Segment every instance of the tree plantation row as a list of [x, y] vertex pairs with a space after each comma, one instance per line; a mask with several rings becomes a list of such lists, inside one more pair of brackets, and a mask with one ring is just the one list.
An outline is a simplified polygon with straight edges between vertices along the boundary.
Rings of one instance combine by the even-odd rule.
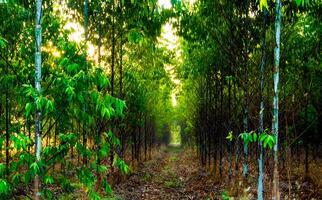
[[322, 127], [321, 113], [322, 77], [321, 53], [322, 23], [322, 2], [318, 0], [170, 0], [4, 0], [0, 2], [0, 199], [64, 199], [64, 195], [70, 193], [81, 193], [81, 199], [114, 199], [113, 187], [126, 180], [145, 161], [154, 159], [163, 145], [178, 144], [174, 140], [180, 140], [182, 148], [195, 153], [199, 159], [201, 172], [206, 171], [210, 178], [232, 183], [221, 191], [221, 199], [320, 199], [322, 190], [308, 194], [297, 189], [304, 182], [314, 185], [314, 189], [322, 187], [321, 135]]
[[[179, 104], [183, 113], [182, 118], [182, 125], [185, 131], [181, 134], [191, 134], [186, 139], [188, 143], [194, 137], [201, 164], [206, 167], [217, 176], [226, 176], [237, 183], [230, 190], [234, 197], [242, 198], [242, 189], [238, 190], [238, 179], [243, 183], [242, 187], [246, 188], [250, 185], [256, 185], [257, 189], [255, 193], [257, 199], [310, 199], [309, 197], [295, 196], [291, 183], [293, 171], [300, 170], [302, 177], [315, 179], [316, 185], [321, 185], [321, 177], [316, 175], [321, 172], [321, 99], [321, 35], [322, 31], [321, 16], [322, 5], [320, 1], [229, 1], [199, 1], [189, 10], [185, 10], [177, 5], [176, 10], [181, 19], [177, 22], [178, 32], [185, 40], [183, 44], [183, 63], [178, 71], [182, 81], [182, 93], [179, 97]], [[286, 178], [288, 186], [281, 188], [278, 183], [280, 178], [284, 184]], [[229, 195], [225, 195], [224, 199], [229, 199]], [[256, 176], [256, 182], [252, 177]]]
[[162, 24], [167, 20], [169, 11], [160, 10], [155, 1], [146, 2], [142, 1], [63, 1], [47, 0], [27, 1], [0, 1], [0, 56], [1, 90], [0, 113], [0, 193], [1, 199], [24, 197], [35, 199], [50, 199], [57, 198], [57, 188], [60, 188], [62, 193], [75, 191], [79, 185], [86, 194], [84, 198], [97, 199], [112, 192], [110, 184], [114, 179], [130, 172], [129, 164], [151, 158], [153, 146], [164, 141], [162, 131], [171, 119], [170, 106], [170, 95], [172, 84], [164, 68], [165, 64], [171, 62], [172, 57], [165, 48], [157, 45], [157, 38], [160, 34]]

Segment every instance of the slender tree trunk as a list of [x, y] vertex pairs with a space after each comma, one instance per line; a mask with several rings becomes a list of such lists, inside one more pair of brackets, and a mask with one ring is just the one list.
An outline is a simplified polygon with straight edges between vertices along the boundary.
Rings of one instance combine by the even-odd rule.
[[[85, 40], [85, 45], [86, 47], [87, 48], [86, 44], [87, 44], [88, 36], [88, 6], [89, 2], [90, 1], [86, 0], [84, 2], [84, 22]], [[87, 148], [87, 124], [86, 120], [84, 120], [83, 125], [83, 144], [84, 148]], [[87, 53], [86, 53], [85, 55], [85, 73], [86, 75], [88, 71], [87, 67]], [[85, 99], [84, 108], [84, 112], [87, 112], [87, 97], [85, 97], [86, 101]], [[85, 166], [87, 163], [87, 158], [88, 157], [84, 156], [83, 163]], [[88, 82], [86, 79], [86, 84], [84, 85], [88, 86]], [[87, 88], [88, 87], [85, 87], [85, 91]], [[86, 50], [86, 51], [87, 52], [87, 49]]]
[[[237, 127], [236, 126], [236, 131], [235, 136], [236, 140], [235, 141], [235, 155], [236, 153], [235, 162], [235, 172], [237, 176], [239, 172], [239, 150], [240, 152], [239, 147], [239, 140], [237, 131], [238, 131]], [[237, 99], [236, 85], [236, 81], [234, 78], [234, 100], [236, 104], [236, 112], [235, 114], [237, 115], [238, 108]], [[237, 78], [237, 73], [235, 75]]]
[[218, 142], [220, 142], [219, 146], [220, 144], [219, 161], [219, 167], [220, 177], [222, 177], [222, 171], [223, 165], [222, 161], [223, 153], [223, 143], [222, 145], [223, 139], [223, 121], [224, 123], [223, 116], [223, 80], [221, 79], [223, 79], [221, 76], [220, 85], [220, 129], [219, 133], [220, 131], [220, 135], [219, 137], [220, 141]]
[[[112, 53], [111, 74], [111, 95], [114, 96], [114, 82], [115, 70], [114, 72], [115, 64], [115, 0], [112, 0], [111, 4], [112, 12], [112, 50], [111, 54]], [[113, 171], [113, 166], [112, 166], [114, 155], [114, 147], [112, 143], [110, 145], [110, 165], [112, 173]], [[111, 129], [112, 131], [114, 127], [114, 123], [112, 119], [111, 124]]]
[[281, 2], [281, 0], [276, 0], [276, 6], [275, 15], [276, 13], [275, 22], [275, 43], [276, 41], [274, 52], [274, 67], [273, 72], [274, 86], [273, 107], [272, 133], [276, 136], [276, 142], [274, 146], [274, 164], [273, 185], [273, 192], [272, 199], [275, 200], [279, 200], [280, 198], [279, 185], [278, 154], [278, 142], [279, 114], [279, 102], [278, 97], [279, 75], [280, 53], [280, 44], [282, 16], [281, 11], [282, 7]]
[[[215, 122], [214, 134], [217, 134], [218, 132], [218, 95], [215, 95], [214, 112], [214, 124]], [[216, 175], [217, 163], [217, 151], [218, 147], [217, 142], [218, 141], [217, 137], [214, 137], [213, 140], [214, 151], [213, 152], [213, 167], [214, 175]], [[215, 72], [215, 94], [218, 94], [218, 87], [217, 72]]]
[[[36, 17], [35, 38], [35, 87], [38, 95], [42, 94], [41, 93], [41, 66], [42, 62], [41, 55], [41, 51], [42, 29], [41, 25], [42, 17], [42, 0], [36, 0]], [[36, 109], [35, 122], [35, 148], [36, 160], [38, 163], [41, 159], [42, 144], [41, 115], [42, 114], [40, 109]], [[38, 174], [36, 174], [35, 179], [35, 192], [34, 190], [35, 198], [37, 200], [41, 198], [40, 190], [41, 188], [41, 180]]]
[[134, 165], [135, 153], [135, 146], [136, 142], [135, 137], [135, 130], [136, 129], [132, 128], [131, 133], [132, 140], [131, 147], [132, 162]]
[[119, 80], [120, 93], [119, 95], [122, 100], [123, 96], [123, 15], [122, 4], [122, 0], [119, 1], [120, 13], [120, 29], [119, 27], [120, 34], [119, 38], [120, 36], [119, 58], [119, 70], [120, 82]]
[[[245, 9], [246, 13], [245, 22], [246, 26], [245, 31], [246, 38], [245, 39], [245, 48], [244, 52], [245, 68], [245, 75], [244, 82], [245, 80], [244, 91], [245, 91], [244, 98], [244, 118], [243, 122], [244, 128], [244, 132], [248, 132], [248, 119], [249, 108], [248, 95], [248, 71], [248, 35], [247, 31], [248, 25], [248, 0], [245, 0]], [[244, 153], [243, 172], [243, 176], [246, 177], [247, 177], [248, 173], [248, 147], [246, 143], [244, 141]]]
[[138, 141], [137, 156], [137, 161], [140, 161], [141, 159], [141, 140], [142, 126], [141, 127], [142, 123], [141, 125], [142, 119], [142, 114], [143, 113], [139, 112], [139, 121], [140, 123], [138, 127]]
[[[99, 168], [101, 164], [100, 149], [101, 151], [101, 139], [102, 125], [102, 121], [99, 115], [98, 115], [97, 123], [97, 127], [96, 145], [96, 157], [97, 169], [96, 167], [97, 179], [96, 190], [100, 190], [99, 189], [101, 182], [101, 174], [99, 170]], [[98, 22], [98, 61], [98, 65], [100, 69], [101, 67], [101, 47], [102, 43], [101, 38], [102, 40], [101, 28], [101, 24], [100, 17], [98, 17], [97, 16]], [[99, 4], [99, 16], [100, 16], [102, 10]], [[98, 92], [99, 91], [103, 88], [98, 88]]]
[[[6, 116], [5, 114], [6, 128], [6, 175], [9, 176], [9, 161], [10, 157], [9, 152], [9, 147], [10, 129], [10, 118], [9, 111], [10, 113], [9, 102], [9, 86], [8, 79], [5, 84], [6, 85], [5, 100], [5, 106], [6, 112], [5, 110]], [[8, 76], [8, 66], [6, 66], [6, 76]]]
[[[231, 119], [231, 77], [229, 77], [228, 82], [228, 121], [229, 119], [228, 124], [228, 130], [229, 132], [233, 130], [232, 129], [231, 124], [232, 124]], [[229, 179], [231, 179], [232, 173], [232, 141], [229, 141], [229, 171]], [[229, 71], [231, 71], [230, 68]], [[231, 75], [231, 72], [230, 73]]]
[[111, 72], [111, 94], [113, 97], [114, 93], [114, 76], [115, 72], [114, 74], [115, 62], [115, 0], [112, 0], [112, 53], [111, 51], [112, 55]]
[[[264, 83], [265, 69], [266, 49], [266, 22], [267, 12], [265, 8], [264, 7], [263, 14], [263, 34], [261, 52], [260, 73], [260, 101], [259, 122], [259, 134], [263, 133], [264, 129], [264, 108], [265, 110], [264, 103]], [[258, 200], [263, 200], [263, 150], [262, 143], [263, 142], [259, 141], [259, 154], [258, 165], [259, 169], [258, 182]]]
[[[120, 33], [119, 55], [119, 77], [119, 88], [120, 86], [119, 93], [119, 98], [122, 99], [123, 99], [123, 17], [122, 0], [119, 1], [120, 13], [120, 27], [119, 29]], [[120, 150], [120, 157], [123, 158], [124, 149], [125, 141], [125, 129], [123, 125], [121, 125], [120, 130], [121, 149]], [[121, 119], [120, 123], [125, 122], [123, 121], [125, 120]]]
[[211, 79], [211, 75], [209, 75], [209, 101], [208, 105], [210, 105], [208, 109], [210, 114], [209, 113], [208, 125], [209, 123], [208, 134], [208, 161], [209, 169], [211, 169], [211, 162], [212, 144], [212, 140], [214, 139], [213, 134], [213, 117], [212, 113], [213, 113], [212, 107], [213, 103], [213, 98], [212, 91], [213, 91]]

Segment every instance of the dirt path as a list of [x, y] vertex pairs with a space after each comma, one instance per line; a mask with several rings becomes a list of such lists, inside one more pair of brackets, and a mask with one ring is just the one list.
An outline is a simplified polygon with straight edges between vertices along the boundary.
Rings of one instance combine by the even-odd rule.
[[217, 199], [219, 194], [219, 190], [215, 184], [202, 181], [203, 180], [208, 181], [206, 175], [198, 166], [193, 152], [176, 147], [168, 147], [167, 149], [163, 149], [158, 156], [154, 159], [145, 163], [140, 164], [137, 171], [130, 176], [125, 182], [117, 186], [114, 190], [115, 195], [120, 199], [128, 199], [135, 200], [139, 199], [146, 200], [159, 200], [198, 199], [206, 199], [209, 197]]

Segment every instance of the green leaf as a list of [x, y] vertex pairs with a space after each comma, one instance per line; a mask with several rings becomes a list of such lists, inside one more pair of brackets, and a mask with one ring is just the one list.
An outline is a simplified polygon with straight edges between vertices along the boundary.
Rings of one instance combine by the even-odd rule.
[[32, 104], [31, 103], [27, 103], [25, 107], [25, 112], [27, 119], [29, 117], [32, 109]]
[[107, 166], [103, 165], [99, 165], [98, 171], [101, 173], [103, 173], [107, 172], [108, 169]]
[[265, 140], [267, 136], [267, 134], [266, 133], [262, 133], [261, 135], [260, 133], [259, 140], [261, 142], [265, 141]]
[[68, 99], [71, 100], [75, 94], [74, 90], [75, 89], [71, 86], [69, 84], [65, 90], [66, 94], [68, 95]]
[[129, 43], [140, 43], [143, 39], [143, 37], [141, 33], [137, 30], [133, 29], [132, 31], [131, 29], [128, 35], [128, 39]]
[[90, 200], [100, 200], [101, 199], [98, 193], [94, 191], [91, 189], [89, 193], [90, 194], [89, 197], [90, 195]]
[[270, 135], [265, 139], [268, 140], [268, 145], [271, 150], [272, 148], [275, 143], [276, 139], [275, 135]]
[[296, 0], [296, 5], [299, 6], [301, 5], [302, 0]]
[[53, 199], [53, 192], [46, 188], [43, 188], [41, 194], [42, 192], [42, 196], [46, 199]]
[[231, 131], [227, 134], [229, 135], [225, 138], [231, 142], [233, 139], [233, 132]]
[[0, 164], [0, 176], [4, 176], [6, 171], [6, 167], [5, 164], [1, 163]]
[[256, 142], [257, 140], [257, 133], [255, 132], [253, 132], [253, 141]]
[[107, 143], [103, 144], [100, 150], [100, 156], [103, 158], [107, 156], [109, 152], [110, 147], [109, 144], [110, 143]]
[[35, 174], [39, 174], [40, 173], [40, 169], [38, 164], [39, 163], [35, 162], [30, 165], [30, 169], [32, 169]]
[[127, 175], [128, 173], [129, 175], [130, 170], [128, 165], [124, 163], [126, 162], [122, 161], [121, 168], [121, 172]]
[[24, 176], [24, 182], [27, 184], [29, 184], [33, 177], [32, 176], [31, 172], [27, 171]]
[[20, 183], [21, 178], [21, 174], [17, 173], [16, 172], [13, 176], [12, 181], [13, 179], [13, 184], [16, 185]]
[[23, 84], [23, 86], [24, 90], [23, 90], [25, 95], [28, 97], [34, 97], [35, 99], [36, 95], [36, 92], [32, 85], [28, 84]]
[[2, 37], [0, 35], [0, 49], [2, 49], [6, 47], [6, 45], [7, 41]]
[[44, 180], [45, 184], [53, 184], [54, 182], [54, 180], [52, 176], [46, 176], [45, 178], [45, 182]]
[[112, 194], [112, 190], [111, 186], [107, 183], [106, 182], [105, 191], [106, 193], [110, 195]]
[[268, 10], [268, 5], [267, 0], [259, 0], [260, 9], [262, 12], [263, 8], [264, 8]]
[[101, 88], [105, 88], [108, 84], [108, 80], [102, 73], [99, 77], [99, 84]]
[[70, 73], [71, 73], [78, 69], [79, 66], [77, 66], [79, 65], [74, 63], [67, 66], [67, 72]]
[[2, 151], [2, 147], [4, 143], [5, 139], [4, 134], [1, 138], [0, 136], [0, 153]]
[[0, 179], [0, 196], [6, 195], [9, 194], [10, 188], [10, 186], [6, 180], [2, 179]]
[[69, 59], [65, 57], [64, 57], [59, 64], [59, 66], [65, 66], [69, 61]]
[[54, 110], [54, 105], [52, 101], [51, 100], [47, 100], [46, 107], [45, 106], [46, 112], [53, 112]]

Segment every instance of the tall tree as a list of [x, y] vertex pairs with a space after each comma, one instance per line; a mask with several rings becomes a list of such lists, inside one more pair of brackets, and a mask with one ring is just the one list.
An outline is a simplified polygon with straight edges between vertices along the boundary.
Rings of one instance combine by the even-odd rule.
[[[261, 50], [260, 71], [260, 100], [259, 121], [259, 133], [263, 133], [264, 129], [264, 81], [265, 73], [266, 45], [266, 31], [267, 11], [265, 7], [262, 12], [263, 14], [263, 30]], [[258, 166], [259, 170], [258, 181], [258, 200], [262, 200], [263, 198], [263, 150], [262, 143], [263, 142], [259, 141], [259, 153]]]
[[[245, 26], [245, 34], [246, 38], [244, 40], [244, 56], [243, 54], [244, 60], [245, 73], [244, 76], [244, 115], [243, 124], [244, 132], [247, 133], [249, 128], [249, 88], [248, 83], [249, 75], [248, 77], [249, 60], [248, 55], [249, 57], [248, 42], [249, 38], [248, 37], [248, 21], [249, 5], [248, 0], [245, 0], [244, 4], [245, 12], [245, 20], [244, 18]], [[244, 155], [243, 172], [243, 176], [247, 176], [248, 172], [248, 147], [247, 143], [244, 143]]]
[[[40, 98], [41, 92], [41, 67], [42, 63], [41, 52], [42, 30], [42, 24], [41, 26], [42, 18], [42, 0], [36, 0], [36, 17], [35, 38], [35, 85], [36, 91], [38, 95], [38, 98]], [[35, 121], [35, 146], [36, 160], [38, 163], [41, 159], [42, 143], [42, 138], [41, 115], [42, 113], [40, 108], [37, 108], [36, 112]], [[39, 175], [37, 174], [36, 173], [35, 180], [35, 198], [36, 200], [40, 199], [41, 194], [40, 193], [41, 184]]]
[[272, 199], [275, 200], [280, 200], [279, 186], [278, 155], [278, 140], [279, 116], [279, 100], [278, 96], [279, 90], [279, 76], [280, 54], [280, 45], [281, 33], [282, 15], [281, 11], [282, 7], [281, 0], [276, 0], [275, 9], [275, 40], [274, 59], [273, 78], [274, 82], [273, 89], [274, 93], [273, 98], [273, 112], [272, 127], [272, 131], [276, 138], [276, 140], [274, 146], [274, 162], [273, 183], [273, 192]]

